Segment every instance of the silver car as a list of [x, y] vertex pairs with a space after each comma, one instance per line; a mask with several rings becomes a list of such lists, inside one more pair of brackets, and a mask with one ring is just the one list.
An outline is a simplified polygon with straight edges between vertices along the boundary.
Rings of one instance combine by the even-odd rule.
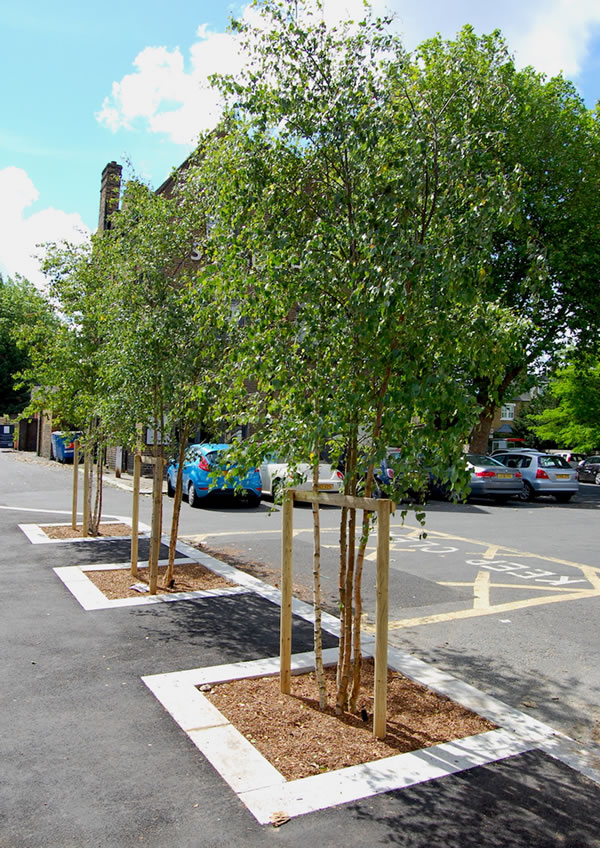
[[508, 467], [518, 469], [523, 478], [523, 491], [521, 496], [522, 500], [531, 501], [541, 495], [553, 495], [558, 502], [567, 503], [579, 489], [578, 476], [577, 472], [562, 456], [530, 451], [517, 451], [513, 450], [504, 452], [495, 450], [493, 456]]
[[500, 503], [505, 502], [512, 497], [522, 497], [523, 481], [520, 471], [514, 468], [509, 468], [497, 459], [486, 455], [474, 454], [466, 454], [467, 468], [471, 472], [470, 485], [470, 496], [491, 498]]

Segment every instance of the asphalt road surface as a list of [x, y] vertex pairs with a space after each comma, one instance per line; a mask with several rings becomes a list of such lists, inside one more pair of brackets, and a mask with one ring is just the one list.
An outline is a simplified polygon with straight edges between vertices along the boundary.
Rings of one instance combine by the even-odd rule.
[[[569, 504], [556, 504], [551, 498], [499, 506], [481, 501], [458, 506], [435, 500], [426, 509], [426, 524], [420, 527], [413, 513], [397, 511], [391, 522], [390, 641], [508, 703], [586, 743], [600, 744], [600, 648], [597, 634], [600, 621], [600, 578], [598, 514], [600, 507], [600, 486], [582, 483], [579, 495]], [[180, 534], [231, 556], [271, 567], [275, 580], [280, 564], [281, 512], [267, 500], [256, 510], [218, 501], [196, 510], [183, 503]], [[71, 468], [40, 460], [30, 455], [1, 451], [0, 456], [0, 507], [69, 512], [71, 503]], [[339, 509], [329, 507], [322, 510], [323, 593], [329, 610], [336, 610], [337, 565]], [[294, 582], [310, 594], [312, 567], [312, 519], [310, 507], [299, 505], [294, 511]], [[364, 627], [368, 632], [374, 625], [376, 531], [370, 540], [364, 575]], [[131, 514], [131, 494], [110, 484], [105, 487], [104, 516]], [[142, 498], [140, 521], [150, 523], [150, 497]], [[164, 497], [164, 521], [167, 528], [171, 513], [171, 501]]]

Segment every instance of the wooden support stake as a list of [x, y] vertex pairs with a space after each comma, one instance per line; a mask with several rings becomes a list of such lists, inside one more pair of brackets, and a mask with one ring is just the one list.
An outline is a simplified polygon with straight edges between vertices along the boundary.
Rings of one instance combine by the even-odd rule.
[[376, 610], [374, 705], [373, 734], [376, 739], [383, 739], [386, 734], [387, 683], [388, 613], [389, 575], [389, 545], [391, 504], [389, 500], [383, 499], [377, 502], [378, 527], [377, 532]]
[[78, 490], [78, 478], [79, 456], [79, 439], [74, 440], [73, 461], [72, 505], [72, 528], [73, 530], [77, 529], [77, 512]]
[[142, 458], [140, 454], [136, 452], [134, 458], [133, 493], [132, 516], [131, 558], [131, 573], [134, 578], [138, 576], [138, 544], [139, 512], [140, 484]]
[[293, 514], [294, 494], [288, 491], [284, 494], [282, 516], [282, 554], [281, 577], [281, 608], [280, 631], [280, 691], [284, 694], [290, 694], [291, 680], [292, 609], [292, 559], [293, 537]]

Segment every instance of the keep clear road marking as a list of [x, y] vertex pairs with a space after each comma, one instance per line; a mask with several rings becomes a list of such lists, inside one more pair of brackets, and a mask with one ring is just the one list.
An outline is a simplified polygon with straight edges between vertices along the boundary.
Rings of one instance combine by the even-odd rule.
[[[401, 524], [392, 527], [392, 548], [403, 553], [446, 553], [457, 551], [457, 548], [439, 548], [434, 539], [450, 540], [481, 546], [478, 551], [466, 552], [481, 557], [480, 567], [473, 582], [446, 582], [438, 581], [439, 585], [473, 588], [473, 604], [472, 608], [389, 622], [389, 631], [423, 625], [504, 613], [530, 607], [600, 596], [600, 569], [586, 564], [520, 550], [439, 531], [427, 531], [427, 537], [423, 539], [423, 528]], [[489, 569], [506, 572], [507, 568], [494, 568], [494, 562], [498, 554], [515, 556], [521, 559], [536, 559], [578, 569], [591, 588], [572, 588], [571, 582], [585, 582], [565, 577], [558, 577], [554, 586], [547, 585], [492, 583]], [[519, 589], [527, 591], [543, 591], [551, 594], [493, 605], [489, 602], [492, 589]], [[189, 542], [200, 542], [210, 538], [247, 535], [247, 530], [201, 534], [185, 537]], [[253, 533], [264, 535], [280, 534], [280, 529], [254, 530]], [[294, 529], [294, 536], [313, 532], [310, 527]], [[375, 633], [375, 626], [369, 625], [364, 614], [364, 632]], [[415, 547], [404, 546], [394, 547], [394, 543], [405, 541], [415, 542]], [[322, 534], [338, 532], [339, 528], [322, 528]], [[370, 551], [365, 557], [369, 560], [376, 560], [376, 551]], [[538, 571], [540, 580], [542, 575], [553, 573]], [[338, 545], [322, 545], [335, 549]], [[515, 563], [518, 577], [518, 568], [525, 568]]]
[[[482, 558], [466, 562], [473, 565], [478, 565], [479, 569], [473, 582], [438, 581], [438, 585], [473, 588], [473, 604], [472, 608], [389, 622], [389, 631], [423, 625], [504, 613], [530, 607], [600, 596], [600, 569], [585, 564], [497, 545], [438, 531], [428, 531], [426, 539], [435, 547], [434, 539], [460, 541], [485, 547], [484, 551], [470, 552]], [[582, 576], [580, 580], [541, 570], [526, 570], [524, 574], [519, 574], [519, 570], [527, 568], [519, 563], [495, 559], [499, 556], [511, 555], [521, 559], [537, 559], [578, 569]], [[543, 597], [531, 597], [511, 602], [491, 605], [490, 599], [491, 589], [518, 589], [528, 591], [544, 591]], [[392, 538], [392, 542], [407, 540], [409, 544], [395, 549], [404, 552], [415, 552], [428, 550], [422, 543], [414, 547], [409, 547], [410, 541], [420, 539], [421, 528], [402, 527], [410, 532]], [[492, 583], [490, 571], [509, 572], [515, 576], [554, 584], [541, 586], [530, 583]], [[574, 588], [571, 583], [586, 582], [591, 588]], [[376, 629], [365, 621], [365, 631], [373, 633]], [[546, 580], [551, 575], [556, 579]]]

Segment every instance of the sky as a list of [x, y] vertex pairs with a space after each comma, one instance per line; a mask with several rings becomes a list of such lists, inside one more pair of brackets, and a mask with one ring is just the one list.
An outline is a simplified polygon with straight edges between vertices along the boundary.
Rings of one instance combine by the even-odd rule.
[[[44, 280], [39, 268], [40, 243], [64, 240], [81, 241], [97, 228], [101, 171], [113, 159], [123, 165], [125, 177], [137, 175], [157, 188], [193, 148], [198, 133], [215, 125], [221, 104], [206, 82], [214, 72], [235, 72], [243, 62], [235, 38], [227, 30], [229, 15], [251, 17], [253, 13], [246, 3], [213, 0], [107, 0], [95, 4], [72, 0], [29, 0], [21, 4], [0, 0], [0, 79], [0, 275], [23, 275], [42, 288]], [[409, 50], [437, 32], [450, 39], [468, 22], [481, 34], [501, 29], [519, 66], [531, 65], [550, 76], [560, 73], [574, 82], [589, 109], [600, 100], [600, 0], [391, 0], [371, 0], [375, 13], [393, 12], [394, 26]], [[362, 0], [324, 0], [325, 15], [329, 22], [361, 15]]]

